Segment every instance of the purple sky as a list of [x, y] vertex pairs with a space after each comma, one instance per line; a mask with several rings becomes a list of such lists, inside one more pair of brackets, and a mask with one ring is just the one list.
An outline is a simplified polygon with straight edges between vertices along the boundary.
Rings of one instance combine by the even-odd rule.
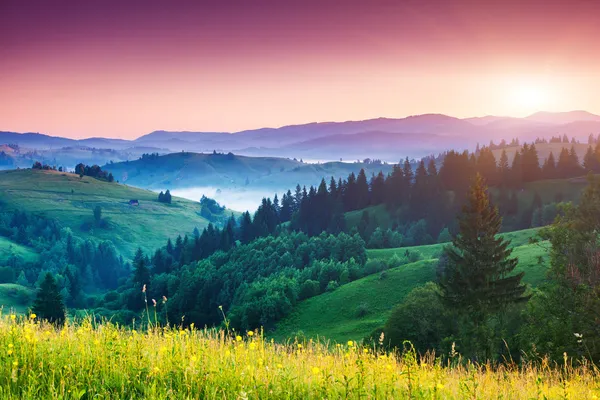
[[5, 1], [0, 2], [0, 130], [35, 131], [73, 137], [102, 136], [132, 138], [156, 129], [230, 131], [305, 122], [403, 116], [436, 111], [461, 117], [486, 114], [525, 115], [541, 108], [556, 110], [586, 109], [600, 114], [600, 45], [600, 5], [593, 1], [387, 1], [191, 1]]

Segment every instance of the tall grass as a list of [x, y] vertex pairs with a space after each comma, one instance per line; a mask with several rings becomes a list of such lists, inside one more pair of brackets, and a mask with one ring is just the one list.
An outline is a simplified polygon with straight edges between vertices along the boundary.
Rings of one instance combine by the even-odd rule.
[[170, 328], [158, 328], [145, 332], [122, 328], [109, 323], [93, 324], [90, 319], [76, 324], [70, 323], [59, 329], [30, 318], [6, 316], [0, 318], [0, 398], [5, 399], [175, 399], [339, 399], [431, 399], [464, 398], [542, 399], [547, 398], [596, 399], [600, 392], [600, 380], [595, 369], [585, 366], [552, 367], [548, 364], [501, 367], [495, 370], [487, 366], [442, 366], [432, 357], [418, 358], [410, 350], [400, 354], [378, 353], [350, 342], [333, 346], [311, 341], [300, 343], [294, 340], [284, 345], [265, 340], [260, 332], [226, 335], [224, 331]]

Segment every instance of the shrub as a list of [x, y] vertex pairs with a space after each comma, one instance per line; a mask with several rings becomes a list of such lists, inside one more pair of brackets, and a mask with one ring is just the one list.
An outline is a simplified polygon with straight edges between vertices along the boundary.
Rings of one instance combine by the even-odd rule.
[[337, 281], [329, 281], [329, 282], [326, 288], [326, 291], [331, 292], [335, 290], [339, 287], [339, 285]]

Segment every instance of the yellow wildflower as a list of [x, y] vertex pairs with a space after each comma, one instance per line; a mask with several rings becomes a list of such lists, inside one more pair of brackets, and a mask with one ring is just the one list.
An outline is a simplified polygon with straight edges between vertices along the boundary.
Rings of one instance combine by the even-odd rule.
[[354, 342], [351, 340], [350, 339], [347, 343], [347, 345], [351, 347], [354, 346]]
[[7, 353], [7, 355], [10, 355], [8, 356], [12, 355], [13, 351], [14, 350], [8, 350]]
[[16, 315], [15, 314], [11, 314], [10, 317], [10, 318], [13, 322], [16, 318]]
[[18, 361], [15, 360], [13, 363], [13, 366], [16, 367], [18, 366]]
[[9, 348], [12, 348], [13, 346], [12, 342], [11, 344], [10, 342], [8, 345]]
[[436, 386], [437, 390], [442, 390], [444, 387], [444, 385], [440, 383], [436, 383], [438, 384]]
[[320, 369], [317, 367], [313, 367], [312, 369], [312, 373], [315, 375], [319, 374], [320, 373]]
[[256, 345], [253, 341], [252, 343], [250, 343], [249, 347], [252, 351], [253, 350], [256, 348]]
[[238, 335], [237, 337], [236, 335], [236, 341], [238, 342], [242, 341], [242, 337]]
[[254, 334], [254, 332], [253, 331], [249, 331], [247, 332], [248, 336], [253, 336]]
[[33, 313], [32, 314], [31, 313], [29, 317], [30, 319], [34, 319], [38, 316], [34, 313]]

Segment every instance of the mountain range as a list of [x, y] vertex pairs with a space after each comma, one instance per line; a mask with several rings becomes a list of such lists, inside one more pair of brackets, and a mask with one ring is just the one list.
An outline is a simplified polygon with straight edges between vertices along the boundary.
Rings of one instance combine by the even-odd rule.
[[[158, 130], [132, 140], [102, 138], [72, 139], [33, 133], [0, 132], [0, 144], [15, 144], [23, 148], [44, 151], [53, 151], [67, 147], [111, 149], [128, 153], [137, 158], [141, 152], [156, 152], [162, 154], [184, 151], [189, 152], [232, 152], [236, 154], [252, 156], [273, 156], [312, 160], [353, 160], [365, 158], [380, 159], [393, 162], [402, 157], [419, 157], [450, 149], [473, 149], [477, 143], [486, 144], [490, 141], [510, 140], [517, 137], [522, 141], [531, 141], [539, 138], [565, 134], [585, 142], [590, 134], [600, 134], [600, 116], [584, 111], [565, 112], [539, 112], [523, 118], [491, 116], [461, 119], [441, 114], [425, 114], [396, 119], [392, 118], [381, 118], [358, 121], [312, 123], [271, 128], [265, 128], [235, 132], [177, 132]], [[115, 161], [128, 159], [126, 154]], [[113, 160], [108, 157], [105, 162]]]

